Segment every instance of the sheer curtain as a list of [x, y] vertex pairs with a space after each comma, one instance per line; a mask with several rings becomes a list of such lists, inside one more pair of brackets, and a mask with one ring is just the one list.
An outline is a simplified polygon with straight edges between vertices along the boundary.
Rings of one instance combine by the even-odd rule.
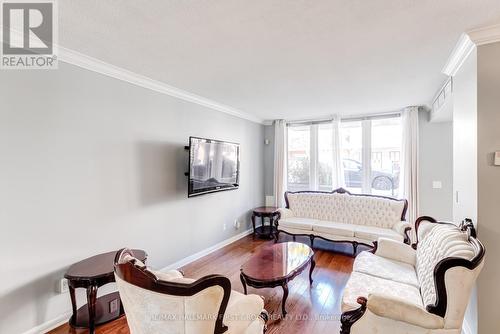
[[343, 168], [342, 160], [341, 155], [341, 149], [340, 126], [340, 118], [338, 115], [334, 115], [332, 119], [332, 143], [333, 163], [332, 168], [332, 184], [333, 190], [345, 186]]
[[418, 216], [418, 172], [419, 168], [418, 159], [418, 153], [419, 147], [418, 143], [419, 139], [418, 116], [418, 107], [406, 107], [402, 113], [402, 158], [401, 178], [403, 189], [402, 193], [403, 197], [407, 199], [409, 204], [407, 218], [408, 221], [413, 224]]
[[284, 207], [284, 193], [286, 188], [287, 168], [287, 164], [286, 159], [287, 155], [286, 120], [274, 120], [274, 130], [275, 134], [274, 145], [274, 184], [273, 189], [275, 206], [280, 207]]

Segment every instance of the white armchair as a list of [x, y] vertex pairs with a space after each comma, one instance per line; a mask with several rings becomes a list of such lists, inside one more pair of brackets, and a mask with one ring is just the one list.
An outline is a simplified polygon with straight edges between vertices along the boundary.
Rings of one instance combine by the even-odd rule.
[[380, 238], [375, 253], [363, 252], [355, 259], [352, 275], [345, 288], [342, 300], [341, 334], [403, 333], [408, 334], [460, 334], [465, 312], [473, 285], [484, 264], [484, 247], [476, 238], [475, 230], [470, 220], [466, 220], [459, 226], [448, 223], [439, 223], [431, 217], [421, 217], [416, 222], [417, 242], [413, 247], [397, 241]]
[[115, 277], [131, 334], [149, 334], [172, 333], [195, 334], [218, 334], [222, 333], [235, 334], [260, 334], [266, 331], [267, 313], [264, 309], [264, 303], [262, 297], [255, 295], [245, 295], [231, 290], [231, 284], [228, 278], [218, 275], [210, 275], [197, 280], [186, 278], [179, 271], [159, 272], [149, 269], [126, 249], [122, 249], [117, 254], [115, 260]]

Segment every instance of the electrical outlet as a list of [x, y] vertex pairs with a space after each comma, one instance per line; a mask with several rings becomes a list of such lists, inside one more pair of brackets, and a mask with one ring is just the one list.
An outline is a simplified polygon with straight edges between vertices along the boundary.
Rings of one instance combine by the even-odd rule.
[[115, 299], [109, 302], [109, 313], [114, 313], [118, 312], [119, 304], [119, 303], [118, 299]]
[[227, 227], [227, 225], [225, 222], [223, 225], [223, 231], [226, 231]]
[[442, 182], [440, 181], [433, 181], [432, 184], [432, 188], [435, 189], [441, 189], [442, 187]]
[[59, 282], [57, 289], [57, 292], [61, 294], [66, 293], [70, 290], [69, 289], [68, 280], [64, 278], [62, 278]]
[[233, 225], [235, 229], [239, 229], [241, 226], [241, 224], [238, 219], [235, 219], [234, 223]]

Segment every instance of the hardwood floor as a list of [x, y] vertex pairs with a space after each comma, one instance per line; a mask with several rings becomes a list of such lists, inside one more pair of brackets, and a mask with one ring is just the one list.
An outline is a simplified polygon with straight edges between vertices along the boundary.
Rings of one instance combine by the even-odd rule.
[[[312, 287], [309, 286], [308, 269], [293, 280], [289, 285], [289, 295], [286, 306], [288, 313], [285, 319], [280, 318], [282, 288], [260, 289], [248, 288], [248, 294], [259, 294], [265, 298], [265, 309], [269, 312], [268, 333], [284, 333], [288, 334], [299, 333], [339, 333], [340, 327], [340, 300], [344, 286], [352, 270], [353, 259], [350, 255], [353, 246], [347, 245], [335, 245], [317, 240], [315, 244], [315, 253], [316, 267], [313, 274], [314, 283]], [[215, 273], [224, 275], [231, 279], [233, 290], [244, 292], [239, 278], [239, 268], [254, 252], [264, 245], [273, 241], [260, 240], [247, 236], [182, 268], [186, 277], [199, 278], [205, 275]], [[125, 317], [97, 328], [96, 334], [129, 334], [128, 328]], [[89, 333], [85, 330], [76, 330], [65, 324], [48, 333], [52, 334], [78, 334]], [[287, 241], [286, 236], [281, 236], [279, 241]], [[308, 240], [297, 238], [297, 241], [309, 242]]]

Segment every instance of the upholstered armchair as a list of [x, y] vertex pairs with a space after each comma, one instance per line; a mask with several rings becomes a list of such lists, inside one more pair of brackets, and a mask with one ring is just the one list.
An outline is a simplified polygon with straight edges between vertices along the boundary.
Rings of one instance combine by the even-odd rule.
[[227, 333], [260, 334], [266, 331], [267, 312], [263, 308], [264, 304], [262, 297], [255, 295], [245, 295], [231, 290], [231, 284], [228, 278], [220, 275], [210, 275], [197, 280], [185, 278], [181, 272], [174, 270], [167, 272], [160, 272], [151, 270], [131, 254], [129, 250], [123, 249], [117, 253], [115, 260], [115, 277], [131, 334], [150, 334], [171, 333], [194, 334], [214, 334]]
[[421, 217], [416, 221], [417, 243], [412, 247], [403, 243], [388, 239], [380, 238], [376, 249], [373, 253], [367, 252], [360, 253], [354, 263], [353, 272], [345, 288], [342, 300], [341, 334], [362, 334], [389, 333], [422, 334], [460, 334], [466, 309], [474, 283], [484, 264], [485, 249], [477, 237], [471, 220], [466, 220], [459, 226], [449, 223], [438, 222], [430, 217]]

